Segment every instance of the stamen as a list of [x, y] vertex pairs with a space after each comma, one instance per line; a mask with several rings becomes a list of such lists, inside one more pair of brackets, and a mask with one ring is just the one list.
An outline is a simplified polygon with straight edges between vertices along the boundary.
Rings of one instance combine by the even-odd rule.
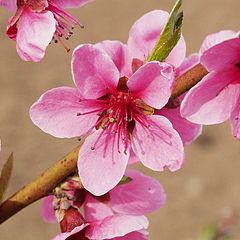
[[[117, 144], [117, 150], [119, 153], [122, 151], [121, 144], [123, 144], [124, 148], [123, 150], [126, 155], [131, 139], [132, 134], [136, 121], [152, 136], [150, 137], [155, 137], [154, 130], [154, 126], [152, 130], [150, 127], [151, 121], [150, 123], [147, 115], [153, 112], [155, 110], [150, 107], [142, 101], [134, 97], [131, 92], [121, 86], [118, 89], [117, 93], [113, 95], [108, 94], [102, 98], [97, 100], [93, 100], [92, 105], [100, 103], [100, 107], [94, 110], [88, 112], [82, 113], [77, 113], [77, 116], [88, 114], [96, 113], [99, 117], [98, 121], [95, 124], [89, 131], [93, 130], [93, 128], [102, 129], [102, 131], [99, 135], [97, 139], [91, 149], [94, 150], [103, 134], [115, 134], [112, 137], [114, 144]], [[87, 103], [91, 103], [90, 100], [83, 100]]]
[[80, 116], [94, 113], [98, 113], [104, 109], [102, 108], [98, 108], [100, 109], [96, 109], [88, 112], [81, 113], [79, 112], [78, 111], [77, 116]]
[[83, 27], [83, 26], [79, 21], [63, 10], [62, 10], [59, 8], [54, 4], [50, 2], [47, 8], [45, 9], [51, 11], [54, 15], [55, 18], [57, 22], [56, 25], [56, 29], [53, 40], [54, 40], [55, 43], [59, 42], [66, 50], [68, 53], [70, 50], [63, 42], [61, 38], [65, 38], [67, 41], [72, 34], [73, 34], [72, 30], [73, 30], [75, 25], [79, 25], [82, 29]]
[[56, 35], [56, 36], [58, 40], [67, 52], [71, 51], [69, 50], [71, 49], [66, 46], [58, 35]]

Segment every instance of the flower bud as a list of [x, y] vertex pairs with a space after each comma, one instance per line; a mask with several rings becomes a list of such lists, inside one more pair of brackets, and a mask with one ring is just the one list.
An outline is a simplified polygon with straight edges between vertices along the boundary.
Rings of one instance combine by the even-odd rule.
[[61, 222], [60, 223], [61, 232], [71, 232], [75, 227], [80, 226], [85, 223], [85, 221], [82, 215], [76, 208], [71, 207], [67, 210], [66, 210], [63, 218]]
[[87, 192], [85, 189], [77, 189], [76, 191], [75, 189], [74, 196], [74, 200], [73, 202], [74, 206], [78, 207], [79, 208], [81, 207], [85, 200]]

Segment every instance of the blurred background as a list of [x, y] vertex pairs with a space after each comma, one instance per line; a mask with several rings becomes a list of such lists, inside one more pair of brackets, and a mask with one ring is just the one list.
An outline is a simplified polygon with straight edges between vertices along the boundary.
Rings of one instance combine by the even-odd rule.
[[[157, 178], [165, 188], [168, 199], [167, 204], [158, 211], [150, 215], [150, 240], [194, 240], [205, 225], [214, 222], [228, 215], [231, 210], [236, 211], [240, 210], [240, 143], [232, 137], [228, 123], [217, 126], [205, 127], [202, 136], [190, 146], [186, 147], [186, 160], [182, 169], [175, 173], [166, 172], [162, 173], [153, 172], [139, 166], [141, 170]], [[8, 196], [30, 181], [77, 145], [77, 139], [58, 139], [46, 134], [33, 125], [28, 114], [29, 107], [42, 93], [51, 88], [64, 85], [69, 86], [73, 85], [70, 67], [71, 52], [67, 53], [59, 44], [51, 44], [48, 48], [44, 60], [38, 64], [22, 62], [15, 51], [15, 44], [4, 35], [7, 19], [11, 15], [0, 8], [0, 137], [2, 141], [2, 151], [0, 157], [0, 167], [10, 152], [14, 152], [15, 160], [13, 174], [7, 194]], [[145, 13], [154, 9], [161, 9], [169, 11], [174, 4], [173, 0], [98, 0], [81, 8], [69, 11], [86, 25], [84, 30], [76, 29], [72, 37], [67, 44], [72, 49], [81, 43], [93, 43], [107, 39], [127, 41], [129, 29], [134, 22]], [[240, 0], [207, 0], [195, 1], [185, 0], [183, 6], [185, 18], [183, 32], [188, 48], [188, 54], [198, 51], [201, 43], [206, 35], [220, 30], [227, 29], [239, 30], [239, 18]], [[40, 202], [36, 202], [0, 226], [0, 240], [12, 240], [18, 238], [22, 240], [49, 240], [59, 232], [59, 226], [46, 224], [42, 221], [39, 215]], [[240, 228], [235, 227], [235, 239], [240, 239]]]

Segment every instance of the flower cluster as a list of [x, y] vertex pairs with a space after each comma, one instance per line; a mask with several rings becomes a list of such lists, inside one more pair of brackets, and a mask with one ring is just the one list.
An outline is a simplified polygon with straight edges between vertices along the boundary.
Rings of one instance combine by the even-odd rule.
[[230, 118], [233, 135], [240, 140], [240, 59], [240, 39], [239, 32], [229, 31], [221, 31], [221, 32], [210, 35], [205, 39], [201, 47], [199, 55], [200, 55], [200, 61], [207, 69], [209, 73], [206, 77], [188, 92], [182, 104], [181, 110], [182, 116], [193, 122], [201, 124], [214, 124], [221, 123]]
[[[158, 40], [162, 36], [169, 19], [169, 14], [161, 10], [155, 10], [146, 14], [136, 21], [130, 29], [127, 44], [108, 40], [95, 44], [81, 44], [73, 51], [71, 63], [74, 87], [59, 87], [47, 91], [30, 107], [30, 116], [33, 123], [45, 132], [59, 138], [82, 138], [83, 144], [79, 152], [77, 166], [79, 175], [70, 177], [55, 189], [54, 195], [46, 198], [40, 212], [47, 222], [59, 221], [61, 232], [53, 240], [103, 239], [141, 240], [148, 239], [148, 220], [144, 215], [158, 209], [165, 203], [166, 197], [162, 185], [152, 178], [133, 170], [128, 170], [127, 167], [138, 162], [155, 171], [175, 171], [180, 169], [184, 161], [184, 146], [191, 143], [201, 134], [202, 124], [217, 124], [230, 118], [233, 135], [240, 140], [240, 32], [224, 31], [210, 35], [205, 39], [198, 53], [186, 57], [186, 44], [182, 35], [164, 62], [149, 60]], [[7, 35], [16, 42], [17, 51], [22, 60], [38, 62], [43, 58], [47, 47], [51, 41], [59, 42], [66, 48], [62, 39], [69, 39], [75, 25], [81, 25], [79, 21], [67, 13], [64, 9], [72, 7], [80, 7], [92, 0], [0, 0], [0, 5], [15, 13], [9, 20], [7, 26]], [[190, 90], [173, 101], [171, 95], [179, 76], [187, 72], [197, 64], [203, 67], [209, 73]], [[181, 13], [178, 22], [182, 19]], [[177, 23], [177, 28], [182, 24]]]
[[148, 221], [144, 214], [154, 211], [160, 207], [165, 203], [166, 197], [164, 190], [160, 183], [152, 178], [135, 171], [129, 169], [126, 173], [126, 180], [121, 183], [104, 195], [99, 197], [94, 196], [86, 190], [81, 187], [79, 180], [75, 177], [69, 179], [56, 190], [55, 195], [45, 198], [41, 210], [41, 214], [44, 220], [48, 222], [59, 222], [61, 229], [61, 233], [54, 238], [54, 240], [95, 239], [112, 239], [116, 240], [135, 239], [148, 239], [147, 236]]

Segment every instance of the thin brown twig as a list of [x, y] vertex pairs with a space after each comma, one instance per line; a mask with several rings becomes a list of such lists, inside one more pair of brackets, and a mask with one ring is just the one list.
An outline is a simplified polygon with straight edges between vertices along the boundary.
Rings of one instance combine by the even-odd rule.
[[[69, 153], [62, 159], [57, 162], [51, 167], [44, 172], [37, 178], [18, 191], [4, 202], [0, 206], [0, 224], [4, 222], [18, 212], [27, 206], [36, 201], [46, 196], [52, 192], [54, 188], [68, 176], [76, 171], [77, 164], [78, 154], [80, 146]], [[208, 73], [206, 69], [199, 63], [181, 76], [177, 78], [174, 86], [170, 101], [176, 98], [187, 91], [195, 85]]]

